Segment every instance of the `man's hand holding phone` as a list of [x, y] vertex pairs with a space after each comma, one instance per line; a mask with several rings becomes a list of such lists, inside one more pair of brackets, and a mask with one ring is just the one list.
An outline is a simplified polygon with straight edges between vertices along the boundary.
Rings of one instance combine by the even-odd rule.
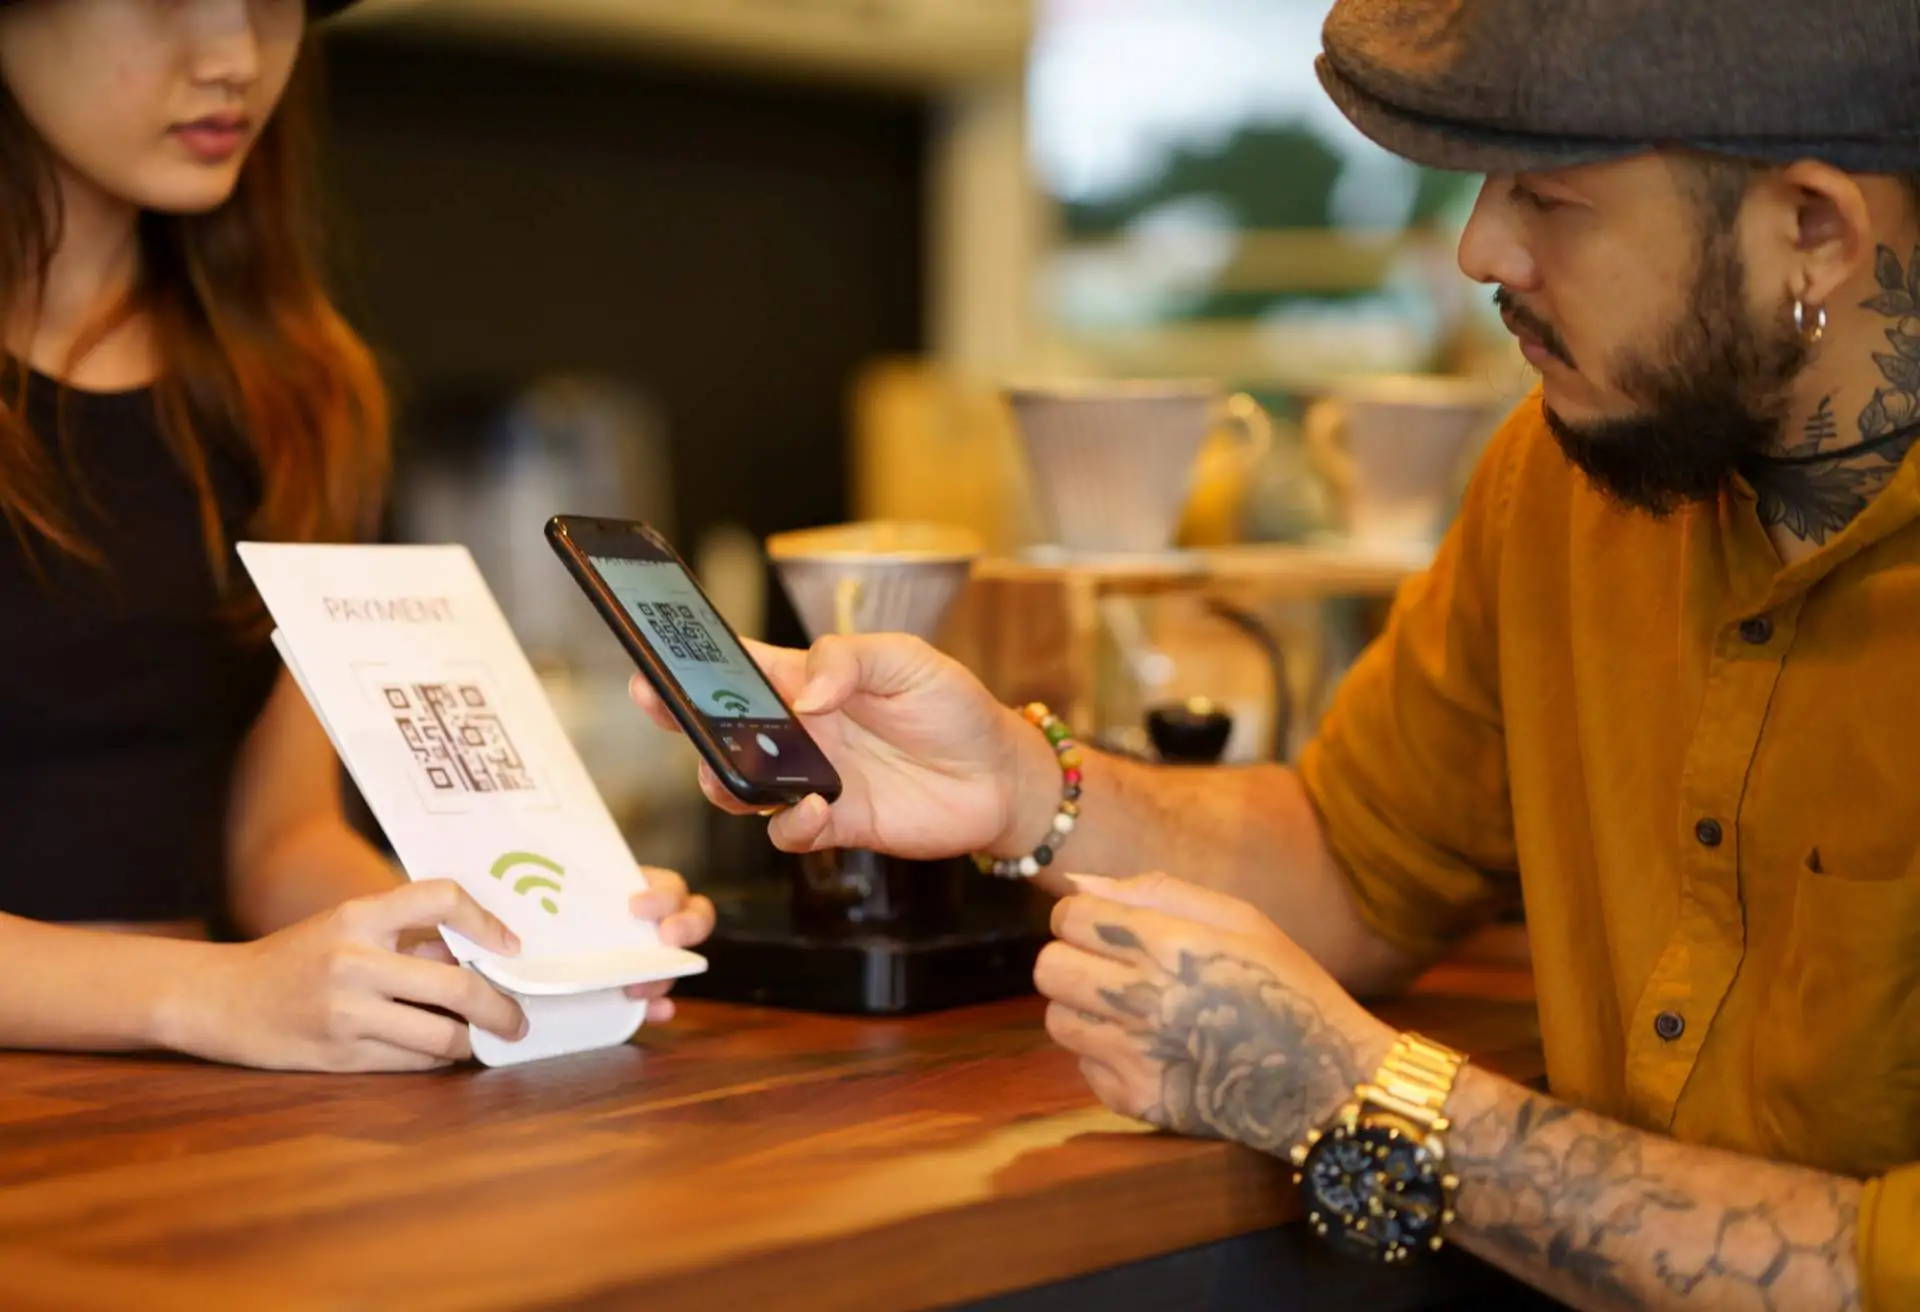
[[[1058, 802], [1059, 768], [1050, 745], [1018, 713], [1000, 704], [966, 668], [916, 637], [883, 634], [824, 638], [807, 652], [749, 643], [748, 651], [781, 696], [792, 705], [842, 781], [842, 795], [832, 804], [814, 794], [772, 818], [768, 833], [778, 847], [795, 852], [835, 847], [863, 847], [920, 859], [984, 851], [1004, 855], [1024, 854], [1047, 830]], [[637, 676], [629, 686], [633, 700], [662, 728], [677, 729], [678, 721], [647, 679]], [[733, 795], [714, 772], [702, 766], [700, 784], [712, 803], [738, 815], [765, 809]]]
[[1049, 830], [1058, 800], [1059, 768], [1051, 745], [958, 663], [917, 638], [895, 634], [827, 638], [805, 652], [741, 643], [665, 540], [644, 524], [559, 515], [548, 523], [548, 541], [641, 670], [630, 684], [633, 698], [661, 726], [686, 732], [702, 756], [701, 785], [713, 803], [738, 814], [777, 810], [769, 830], [774, 843], [789, 852], [858, 846], [912, 858], [934, 858], [977, 852], [1022, 856]]

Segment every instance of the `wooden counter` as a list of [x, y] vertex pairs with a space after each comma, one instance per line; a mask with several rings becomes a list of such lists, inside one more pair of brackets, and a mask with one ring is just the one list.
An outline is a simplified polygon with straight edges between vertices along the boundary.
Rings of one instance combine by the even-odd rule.
[[[1072, 1061], [1047, 1041], [1032, 999], [922, 1018], [868, 1022], [687, 1002], [679, 1019], [618, 1050], [509, 1070], [466, 1068], [425, 1076], [339, 1077], [262, 1074], [171, 1059], [0, 1054], [0, 1305], [165, 1308], [640, 1306], [650, 1309], [906, 1308], [974, 1300], [1273, 1227], [1294, 1218], [1294, 1194], [1279, 1162], [1233, 1146], [1158, 1135], [1093, 1105]], [[1385, 1014], [1469, 1049], [1482, 1064], [1526, 1080], [1539, 1074], [1536, 1030], [1524, 972], [1485, 965], [1440, 971]]]

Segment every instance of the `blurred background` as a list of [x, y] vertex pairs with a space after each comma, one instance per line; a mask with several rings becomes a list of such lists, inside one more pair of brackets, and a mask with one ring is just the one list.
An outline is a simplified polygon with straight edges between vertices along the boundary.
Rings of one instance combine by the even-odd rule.
[[[1412, 561], [1341, 557], [1338, 492], [1301, 437], [1308, 408], [1342, 378], [1413, 373], [1479, 379], [1510, 404], [1529, 383], [1486, 298], [1454, 268], [1453, 246], [1479, 180], [1418, 170], [1369, 145], [1327, 103], [1311, 69], [1327, 0], [370, 0], [326, 30], [330, 168], [343, 302], [383, 358], [399, 401], [392, 540], [462, 542], [471, 547], [640, 857], [695, 874], [749, 859], [694, 792], [690, 750], [644, 727], [623, 699], [630, 664], [548, 553], [539, 529], [556, 510], [645, 518], [674, 539], [738, 629], [791, 644], [805, 637], [764, 557], [768, 534], [857, 519], [926, 519], [972, 529], [987, 553], [941, 640], [1010, 698], [1047, 694], [1079, 712], [1083, 734], [1147, 755], [1141, 716], [1157, 700], [1206, 696], [1232, 716], [1227, 760], [1292, 755]], [[1203, 586], [1110, 586], [1110, 578], [1005, 567], [1046, 535], [1001, 387], [1030, 379], [1199, 378], [1254, 399], [1272, 419], [1272, 438], [1248, 461], [1224, 434], [1201, 452], [1180, 545], [1212, 551]]]

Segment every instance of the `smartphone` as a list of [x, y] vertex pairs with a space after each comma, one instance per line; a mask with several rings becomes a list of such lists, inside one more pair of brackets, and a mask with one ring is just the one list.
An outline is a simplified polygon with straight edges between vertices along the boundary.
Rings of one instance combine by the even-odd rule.
[[840, 793], [841, 781], [827, 759], [721, 617], [684, 563], [662, 536], [643, 523], [558, 514], [545, 525], [549, 543], [713, 771], [736, 798], [752, 806], [790, 805], [815, 792], [832, 802]]

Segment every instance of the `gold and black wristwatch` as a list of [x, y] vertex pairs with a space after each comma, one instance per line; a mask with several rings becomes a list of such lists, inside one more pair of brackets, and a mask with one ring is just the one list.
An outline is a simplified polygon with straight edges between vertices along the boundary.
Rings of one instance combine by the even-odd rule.
[[1362, 1084], [1325, 1125], [1311, 1132], [1290, 1154], [1311, 1225], [1335, 1250], [1383, 1263], [1406, 1263], [1442, 1247], [1441, 1229], [1452, 1221], [1457, 1179], [1448, 1169], [1445, 1137], [1450, 1124], [1443, 1111], [1466, 1056], [1410, 1032], [1398, 1037], [1371, 1081]]

